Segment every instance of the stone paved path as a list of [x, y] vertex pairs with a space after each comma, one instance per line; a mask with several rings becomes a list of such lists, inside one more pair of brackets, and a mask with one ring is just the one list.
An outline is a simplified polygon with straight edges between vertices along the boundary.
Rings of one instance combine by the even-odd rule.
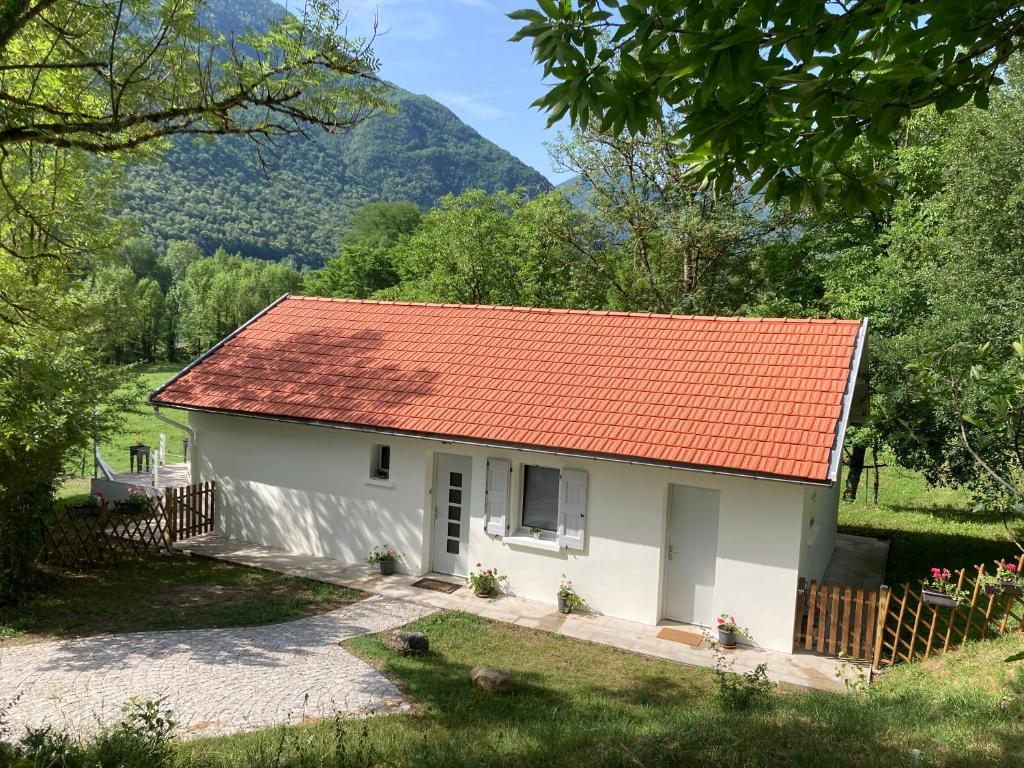
[[247, 731], [339, 713], [365, 714], [402, 705], [401, 694], [387, 679], [337, 644], [344, 639], [400, 626], [436, 611], [433, 607], [377, 596], [329, 613], [280, 624], [246, 628], [152, 632], [109, 635], [0, 648], [0, 704], [21, 695], [9, 714], [9, 729], [16, 736], [27, 726], [53, 725], [83, 735], [119, 719], [122, 703], [132, 696], [148, 699], [164, 696], [179, 720], [178, 735], [190, 737]]

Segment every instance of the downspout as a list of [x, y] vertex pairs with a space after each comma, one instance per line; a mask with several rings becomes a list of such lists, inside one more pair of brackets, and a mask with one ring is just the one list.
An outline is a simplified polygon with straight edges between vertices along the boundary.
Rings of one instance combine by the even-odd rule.
[[192, 427], [187, 424], [182, 424], [167, 417], [160, 413], [159, 405], [153, 405], [153, 415], [159, 420], [180, 430], [186, 431], [189, 437], [189, 450], [188, 463], [190, 467], [190, 475], [191, 473], [192, 456], [195, 456], [196, 444], [196, 436]]

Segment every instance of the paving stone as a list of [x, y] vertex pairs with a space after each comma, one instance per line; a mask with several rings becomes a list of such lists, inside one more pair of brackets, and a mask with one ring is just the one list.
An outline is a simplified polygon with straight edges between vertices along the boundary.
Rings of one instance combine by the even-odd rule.
[[117, 634], [0, 648], [0, 704], [19, 696], [9, 713], [8, 731], [17, 737], [25, 728], [52, 725], [83, 736], [118, 720], [123, 703], [133, 697], [148, 699], [164, 697], [179, 721], [178, 734], [185, 737], [222, 735], [339, 714], [363, 715], [402, 706], [402, 696], [392, 683], [338, 644], [344, 639], [400, 627], [435, 611], [432, 607], [386, 597], [376, 596], [332, 612], [299, 620], [260, 627]]

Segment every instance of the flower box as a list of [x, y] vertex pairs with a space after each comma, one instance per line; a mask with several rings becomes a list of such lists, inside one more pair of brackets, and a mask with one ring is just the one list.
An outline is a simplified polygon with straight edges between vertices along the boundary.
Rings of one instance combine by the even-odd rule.
[[1024, 586], [1014, 583], [1008, 583], [988, 582], [983, 585], [984, 593], [991, 595], [1006, 594], [1016, 596], [1024, 595]]
[[959, 602], [953, 597], [945, 593], [939, 591], [927, 589], [922, 589], [922, 599], [924, 603], [938, 606], [955, 608]]

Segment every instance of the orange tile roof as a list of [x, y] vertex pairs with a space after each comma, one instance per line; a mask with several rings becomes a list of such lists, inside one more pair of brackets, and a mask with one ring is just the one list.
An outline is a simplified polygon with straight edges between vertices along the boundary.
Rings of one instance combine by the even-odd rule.
[[860, 328], [856, 321], [695, 317], [611, 312], [340, 300], [286, 296], [152, 395], [154, 404], [328, 423], [484, 442], [822, 482], [827, 481], [840, 425]]

